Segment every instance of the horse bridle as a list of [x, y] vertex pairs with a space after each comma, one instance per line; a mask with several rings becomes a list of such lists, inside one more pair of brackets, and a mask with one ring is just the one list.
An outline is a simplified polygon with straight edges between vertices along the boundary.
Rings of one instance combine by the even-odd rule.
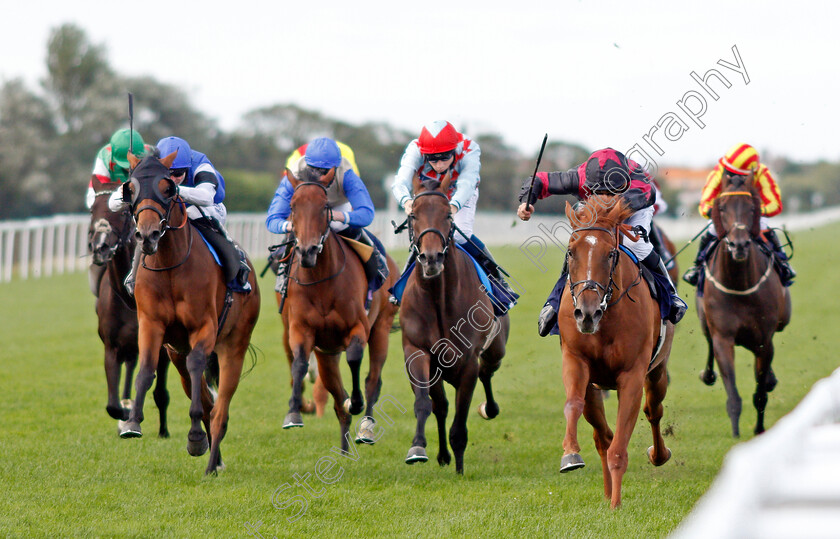
[[[731, 246], [731, 242], [728, 238], [729, 233], [734, 230], [741, 230], [748, 229], [748, 226], [740, 222], [736, 221], [733, 225], [729, 230], [720, 231], [724, 233], [720, 236], [729, 248], [730, 244]], [[717, 197], [736, 196], [747, 196], [752, 198], [753, 194], [748, 191], [733, 191], [729, 192], [720, 193]], [[749, 239], [752, 241], [752, 238]]]
[[[413, 205], [412, 212], [408, 216], [408, 227], [410, 244], [409, 251], [419, 255], [419, 245], [422, 238], [425, 234], [430, 233], [436, 234], [440, 237], [443, 244], [443, 249], [442, 254], [445, 256], [452, 240], [454, 235], [455, 228], [452, 223], [453, 219], [451, 213], [448, 213], [447, 219], [450, 223], [449, 233], [445, 234], [438, 229], [433, 227], [427, 228], [414, 237], [413, 221], [415, 220]], [[443, 192], [435, 190], [429, 190], [416, 194], [413, 198], [414, 202], [420, 197], [433, 195], [442, 197], [448, 201], [448, 197]]]
[[[131, 202], [132, 213], [136, 222], [139, 221], [138, 217], [142, 211], [149, 210], [154, 211], [160, 218], [161, 235], [158, 241], [162, 238], [168, 230], [180, 230], [186, 226], [189, 218], [187, 212], [186, 203], [176, 191], [176, 195], [169, 197], [165, 197], [160, 193], [156, 183], [153, 183], [153, 196], [149, 198], [161, 206], [166, 206], [166, 210], [165, 214], [157, 207], [150, 204], [146, 204], [135, 209], [135, 202]], [[146, 265], [145, 260], [146, 256], [144, 253], [141, 262], [141, 266], [145, 269], [156, 272], [161, 272], [174, 269], [184, 264], [188, 259], [191, 253], [192, 242], [193, 240], [191, 227], [188, 228], [189, 238], [187, 250], [183, 259], [176, 264], [161, 268], [153, 268]], [[174, 227], [169, 224], [169, 220], [173, 209], [177, 205], [181, 205], [183, 216], [183, 222], [178, 226]], [[165, 176], [159, 179], [165, 179], [175, 187], [178, 187], [169, 176]], [[140, 182], [132, 177], [132, 182]]]
[[[129, 242], [129, 237], [133, 227], [131, 218], [132, 216], [129, 209], [125, 209], [118, 212], [126, 215], [125, 217], [122, 231], [117, 233], [117, 241], [113, 246], [109, 246], [108, 251], [108, 259], [112, 258], [118, 249]], [[108, 222], [109, 231], [107, 231], [100, 229], [100, 222], [105, 218], [98, 220], [94, 230], [94, 236], [98, 233], [109, 233], [113, 230]], [[96, 198], [107, 195], [109, 196], [117, 190], [98, 191], [95, 195]]]
[[[574, 307], [578, 308], [578, 298], [585, 290], [595, 290], [601, 298], [599, 307], [604, 314], [608, 307], [617, 304], [630, 289], [641, 282], [641, 267], [635, 281], [627, 287], [615, 301], [610, 303], [614, 288], [618, 287], [613, 277], [618, 264], [620, 254], [619, 247], [620, 236], [624, 235], [634, 241], [638, 241], [639, 237], [632, 234], [632, 228], [627, 225], [617, 225], [614, 230], [595, 226], [577, 228], [573, 231], [573, 235], [581, 231], [597, 231], [606, 232], [614, 242], [613, 247], [607, 256], [610, 260], [609, 282], [606, 286], [597, 281], [590, 279], [585, 279], [573, 282], [570, 281], [569, 287]], [[583, 285], [579, 292], [575, 293], [576, 287]], [[566, 257], [568, 262], [569, 253], [567, 249]]]
[[[330, 224], [332, 220], [332, 209], [327, 201], [325, 205], [327, 212], [327, 217], [324, 231], [320, 236], [318, 244], [318, 254], [322, 253], [324, 244], [331, 230]], [[317, 181], [305, 181], [300, 183], [294, 188], [294, 192], [297, 192], [301, 188], [305, 186], [316, 186], [320, 188], [324, 191], [324, 194], [328, 196], [328, 187]], [[296, 235], [294, 241], [295, 248], [299, 248], [299, 243]], [[295, 211], [292, 208], [292, 213]]]

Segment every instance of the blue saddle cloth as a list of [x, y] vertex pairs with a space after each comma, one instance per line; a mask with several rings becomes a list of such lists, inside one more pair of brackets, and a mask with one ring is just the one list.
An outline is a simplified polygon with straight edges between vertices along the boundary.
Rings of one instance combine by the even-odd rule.
[[[220, 267], [224, 268], [220, 258], [216, 250], [206, 238], [199, 228], [197, 226], [195, 230], [199, 235], [207, 247], [216, 263]], [[235, 277], [226, 284], [227, 288], [237, 292], [247, 292], [250, 290], [245, 290]]]
[[[669, 281], [664, 277], [656, 272], [649, 271], [646, 267], [641, 266], [646, 279], [654, 284], [651, 295], [658, 303], [660, 311], [660, 318], [665, 319], [670, 311], [672, 303]], [[563, 291], [566, 286], [568, 273], [562, 273], [559, 278], [547, 301], [558, 313]], [[624, 245], [619, 245], [620, 249], [627, 255], [628, 255], [635, 264], [640, 265], [638, 258]], [[552, 335], [559, 335], [559, 326], [556, 322], [550, 333]]]
[[[467, 255], [472, 262], [481, 283], [483, 291], [488, 294], [493, 305], [495, 315], [500, 316], [504, 314], [515, 305], [518, 295], [514, 294], [512, 295], [503, 288], [490, 279], [484, 270], [472, 256], [464, 249], [460, 245], [456, 244], [457, 248]], [[412, 262], [405, 270], [395, 284], [389, 291], [397, 300], [401, 302], [407, 281], [415, 268], [417, 262]]]

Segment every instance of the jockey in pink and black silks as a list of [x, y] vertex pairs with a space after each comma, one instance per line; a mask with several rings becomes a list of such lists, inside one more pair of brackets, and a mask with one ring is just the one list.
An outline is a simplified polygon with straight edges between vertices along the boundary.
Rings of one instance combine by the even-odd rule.
[[[519, 199], [521, 203], [517, 213], [522, 220], [528, 220], [532, 215], [536, 201], [552, 195], [571, 195], [584, 201], [594, 194], [609, 194], [621, 197], [634, 212], [624, 223], [630, 226], [640, 228], [645, 232], [635, 241], [625, 236], [622, 243], [643, 265], [666, 279], [670, 285], [672, 307], [666, 318], [675, 324], [682, 318], [687, 307], [685, 303], [678, 295], [659, 256], [648, 239], [651, 230], [656, 196], [651, 177], [635, 162], [612, 148], [606, 148], [592, 153], [584, 163], [568, 171], [538, 173], [531, 191], [531, 178], [526, 179], [522, 187]], [[556, 316], [565, 275], [565, 270], [540, 315], [539, 332], [544, 336], [556, 326]]]
[[[452, 182], [448, 196], [454, 224], [459, 231], [454, 234], [454, 241], [470, 254], [495, 281], [504, 288], [512, 300], [510, 306], [514, 304], [517, 296], [508, 286], [498, 265], [483, 242], [473, 234], [476, 208], [479, 195], [481, 150], [477, 142], [457, 131], [449, 121], [437, 120], [423, 127], [418, 138], [411, 141], [407, 146], [401, 159], [392, 190], [393, 195], [408, 215], [412, 212], [412, 182], [414, 175], [419, 172], [421, 180], [442, 180], [447, 174], [451, 174]], [[413, 261], [413, 252], [406, 266]]]

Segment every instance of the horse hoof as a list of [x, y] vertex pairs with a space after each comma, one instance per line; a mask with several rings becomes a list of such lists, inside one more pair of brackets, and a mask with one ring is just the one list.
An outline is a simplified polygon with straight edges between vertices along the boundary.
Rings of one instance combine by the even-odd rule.
[[444, 452], [446, 453], [439, 453], [437, 457], [438, 462], [441, 467], [449, 465], [451, 462], [451, 456], [449, 452]]
[[131, 438], [138, 438], [142, 437], [142, 431], [139, 423], [137, 422], [127, 421], [129, 422], [125, 422], [119, 433], [120, 438], [126, 439]]
[[351, 403], [351, 399], [349, 397], [347, 398], [346, 398], [343, 404], [343, 408], [345, 412], [346, 413], [350, 414]]
[[486, 402], [484, 402], [479, 405], [478, 409], [478, 413], [483, 419], [487, 420], [491, 419], [488, 416], [486, 412]]
[[479, 405], [478, 409], [478, 413], [482, 418], [486, 420], [490, 420], [498, 416], [499, 408], [497, 404], [489, 405], [486, 401]]
[[170, 436], [170, 434], [168, 430], [160, 430], [159, 433], [159, 438], [164, 439], [168, 439]]
[[423, 463], [428, 462], [428, 457], [425, 448], [418, 446], [413, 446], [409, 451], [405, 460], [406, 464], [411, 465], [418, 462]]
[[371, 417], [367, 416], [362, 419], [359, 425], [356, 438], [355, 439], [355, 443], [359, 444], [363, 443], [373, 445], [376, 440], [373, 430], [375, 426], [375, 420]]
[[670, 449], [666, 447], [667, 452], [667, 456], [662, 462], [658, 463], [653, 460], [653, 453], [654, 447], [650, 446], [647, 450], [647, 455], [651, 463], [655, 466], [660, 466], [664, 464], [670, 460], [672, 453]]
[[581, 456], [577, 453], [571, 453], [573, 454], [564, 455], [561, 460], [561, 466], [560, 473], [566, 473], [586, 466]]
[[300, 413], [296, 412], [291, 412], [286, 415], [284, 420], [282, 428], [284, 429], [297, 428], [301, 428], [304, 426], [302, 418]]
[[189, 455], [196, 457], [201, 456], [206, 453], [209, 448], [209, 443], [206, 434], [202, 432], [199, 440], [193, 440], [189, 439], [189, 434], [188, 437], [187, 450]]
[[702, 382], [708, 386], [711, 386], [715, 384], [717, 375], [713, 370], [704, 370], [700, 372], [699, 377]]

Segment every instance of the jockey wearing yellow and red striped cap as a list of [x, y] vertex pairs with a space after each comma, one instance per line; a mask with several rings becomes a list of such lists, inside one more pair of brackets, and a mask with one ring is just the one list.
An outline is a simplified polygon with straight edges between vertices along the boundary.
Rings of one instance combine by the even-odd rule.
[[720, 192], [723, 174], [727, 172], [731, 175], [747, 175], [754, 171], [754, 181], [759, 190], [762, 202], [762, 217], [772, 217], [782, 212], [782, 204], [780, 192], [777, 183], [766, 166], [760, 163], [758, 153], [751, 145], [741, 143], [734, 146], [720, 159], [718, 165], [712, 170], [707, 178], [705, 186], [702, 192], [699, 210], [704, 217], [709, 218], [715, 200]]
[[[782, 202], [779, 188], [768, 168], [760, 162], [758, 152], [750, 144], [740, 143], [733, 146], [719, 161], [707, 178], [701, 197], [699, 211], [705, 218], [710, 218], [712, 208], [716, 199], [720, 193], [724, 174], [730, 177], [753, 175], [753, 181], [758, 189], [762, 203], [761, 208], [760, 226], [765, 237], [776, 254], [777, 267], [783, 284], [789, 286], [796, 274], [787, 261], [787, 257], [776, 234], [770, 227], [769, 218], [779, 214], [782, 210]], [[712, 223], [705, 234], [701, 237], [697, 256], [693, 267], [689, 268], [682, 278], [691, 285], [697, 285], [708, 246], [717, 235]]]

